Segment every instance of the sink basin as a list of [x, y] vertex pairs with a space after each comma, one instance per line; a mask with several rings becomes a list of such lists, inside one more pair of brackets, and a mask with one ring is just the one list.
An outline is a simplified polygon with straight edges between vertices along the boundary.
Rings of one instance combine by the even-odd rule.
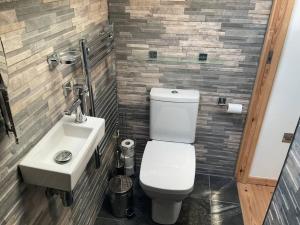
[[[75, 123], [75, 115], [65, 116], [57, 122], [55, 126], [51, 128], [47, 134], [35, 145], [23, 159], [19, 165], [24, 182], [31, 184], [67, 191], [72, 191], [84, 170], [87, 164], [104, 135], [105, 133], [105, 120], [100, 118], [91, 117], [87, 117], [87, 121], [83, 123]], [[68, 154], [59, 154], [63, 151]]]

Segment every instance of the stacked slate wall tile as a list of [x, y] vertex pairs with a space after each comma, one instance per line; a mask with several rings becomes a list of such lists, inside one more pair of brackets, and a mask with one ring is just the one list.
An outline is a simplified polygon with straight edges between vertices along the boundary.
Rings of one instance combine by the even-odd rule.
[[293, 225], [300, 224], [300, 125], [298, 124], [293, 143], [291, 144], [289, 152], [281, 174], [271, 202], [263, 225]]
[[[137, 141], [137, 164], [140, 163], [146, 142], [149, 140], [149, 92], [152, 87], [195, 89], [199, 90], [201, 95], [197, 127], [196, 142], [197, 172], [218, 175], [233, 176], [244, 124], [250, 98], [255, 79], [260, 55], [272, 3], [272, 0], [221, 0], [217, 1], [201, 0], [109, 0], [109, 19], [115, 24], [116, 34], [117, 80], [121, 130], [121, 136], [132, 138]], [[225, 113], [225, 108], [217, 105], [217, 101], [219, 96], [226, 97], [228, 102], [243, 104], [244, 108], [243, 113], [239, 115]], [[198, 59], [200, 53], [208, 54], [207, 61], [200, 63]], [[149, 51], [157, 51], [157, 59], [149, 59]]]
[[55, 70], [49, 70], [47, 62], [47, 56], [55, 51], [78, 47], [80, 38], [87, 38], [88, 43], [99, 36], [100, 32], [107, 26], [108, 9], [106, 0], [0, 0], [0, 70], [5, 79], [8, 89], [11, 107], [19, 138], [20, 145], [15, 144], [14, 137], [0, 136], [0, 224], [25, 225], [35, 224], [39, 225], [58, 224], [65, 225], [69, 224], [80, 225], [93, 224], [102, 203], [110, 170], [112, 165], [116, 143], [113, 137], [118, 116], [117, 107], [116, 82], [114, 68], [114, 53], [110, 54], [96, 64], [92, 69], [92, 81], [96, 106], [96, 115], [106, 119], [106, 133], [100, 149], [103, 153], [101, 168], [96, 170], [94, 159], [92, 158], [74, 190], [75, 202], [71, 207], [63, 207], [60, 197], [47, 198], [45, 194], [45, 188], [24, 184], [18, 171], [18, 164], [27, 153], [63, 115], [63, 111], [67, 109], [75, 99], [71, 94], [65, 98], [63, 94], [62, 84], [73, 78], [82, 76], [82, 69], [80, 63], [74, 66], [66, 65], [59, 65]]

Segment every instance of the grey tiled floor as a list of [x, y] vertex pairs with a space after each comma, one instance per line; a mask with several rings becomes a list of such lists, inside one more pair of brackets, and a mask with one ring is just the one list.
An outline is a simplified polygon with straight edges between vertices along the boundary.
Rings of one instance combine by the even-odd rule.
[[[205, 175], [196, 175], [194, 189], [190, 196], [183, 201], [182, 209], [176, 225], [243, 225], [242, 215], [238, 195], [237, 187], [235, 181], [227, 178], [217, 177]], [[134, 182], [135, 183], [134, 187], [135, 217], [129, 219], [125, 218], [121, 219], [112, 216], [108, 202], [108, 200], [106, 199], [96, 221], [95, 225], [156, 225], [151, 219], [151, 200], [145, 195], [138, 182], [138, 178], [136, 178]]]

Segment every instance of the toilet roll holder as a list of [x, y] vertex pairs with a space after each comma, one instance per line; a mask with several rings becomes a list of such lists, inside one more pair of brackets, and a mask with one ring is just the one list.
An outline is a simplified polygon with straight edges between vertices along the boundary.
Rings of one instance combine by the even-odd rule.
[[[226, 106], [226, 111], [227, 113], [242, 114], [243, 108], [244, 107], [240, 104], [237, 104], [235, 105], [241, 105], [239, 106], [238, 107], [238, 109], [236, 109], [236, 106], [234, 106], [235, 104], [227, 103], [227, 98], [225, 97], [219, 97], [218, 100], [217, 104], [220, 106], [224, 107], [225, 108]], [[232, 109], [232, 105], [233, 107]]]
[[226, 105], [227, 100], [226, 97], [219, 97], [218, 100], [218, 105], [221, 106], [226, 106], [227, 104]]

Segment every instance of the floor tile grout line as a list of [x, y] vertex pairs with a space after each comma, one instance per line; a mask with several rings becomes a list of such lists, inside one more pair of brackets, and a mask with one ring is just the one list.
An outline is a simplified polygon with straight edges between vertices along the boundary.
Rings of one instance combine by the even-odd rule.
[[233, 177], [231, 176], [227, 176], [217, 175], [211, 174], [199, 173], [194, 174], [197, 176], [198, 175], [210, 176], [211, 177], [222, 178], [231, 180], [235, 180], [235, 181], [237, 180]]
[[210, 201], [214, 202], [227, 203], [229, 203], [235, 205], [240, 205], [240, 203], [233, 202], [227, 201], [213, 200]]
[[226, 201], [218, 200], [214, 200], [210, 197], [197, 197], [189, 196], [189, 198], [199, 200], [209, 200], [211, 206], [211, 202], [227, 203], [230, 203], [231, 204], [240, 206], [241, 204], [236, 202]]

